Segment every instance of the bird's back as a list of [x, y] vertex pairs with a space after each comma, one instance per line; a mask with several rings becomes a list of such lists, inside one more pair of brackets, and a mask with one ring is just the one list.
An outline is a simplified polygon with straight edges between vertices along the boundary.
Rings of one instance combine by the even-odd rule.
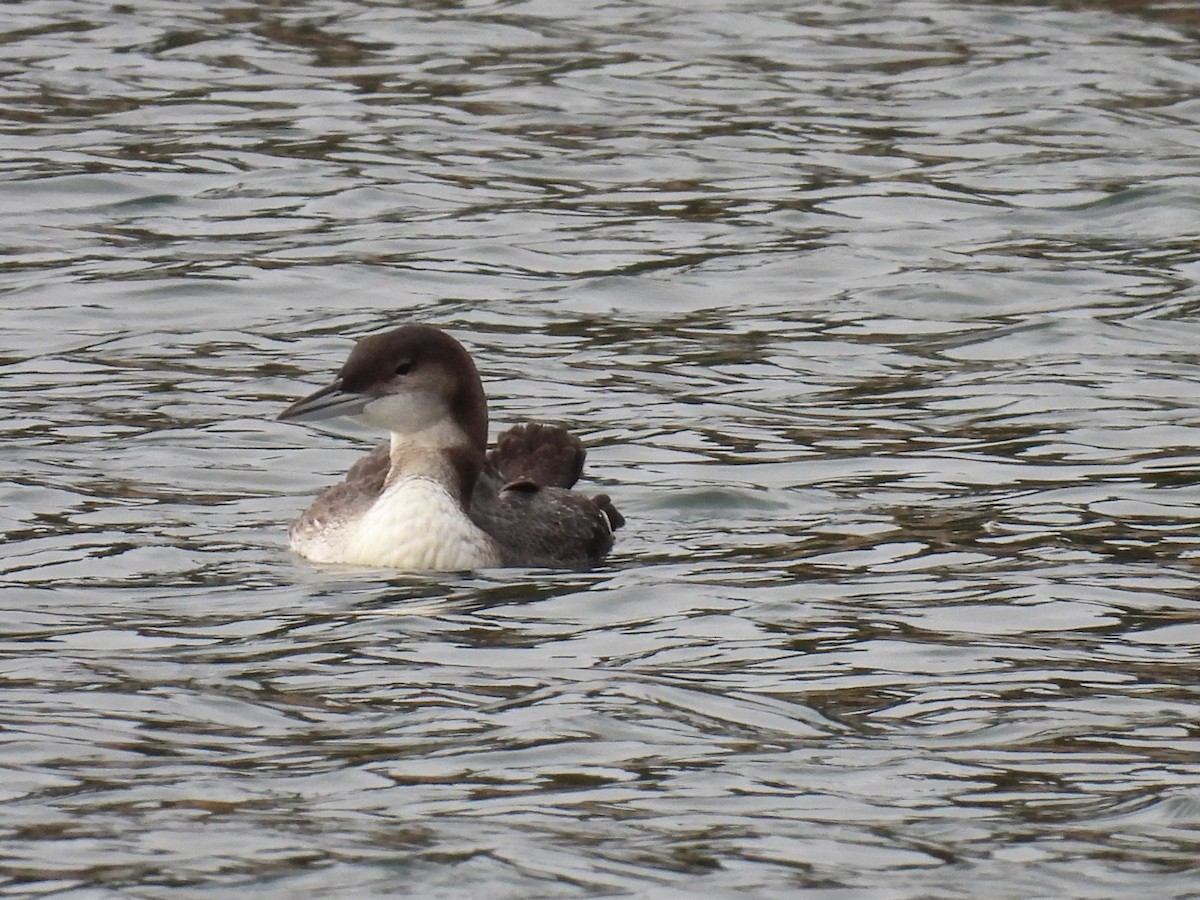
[[470, 509], [470, 518], [500, 546], [505, 565], [582, 569], [597, 564], [613, 546], [613, 532], [625, 522], [606, 495], [591, 497], [570, 489], [581, 474], [587, 452], [578, 439], [560, 427], [529, 422], [510, 429], [499, 437], [496, 447], [488, 453], [486, 467], [476, 483]]

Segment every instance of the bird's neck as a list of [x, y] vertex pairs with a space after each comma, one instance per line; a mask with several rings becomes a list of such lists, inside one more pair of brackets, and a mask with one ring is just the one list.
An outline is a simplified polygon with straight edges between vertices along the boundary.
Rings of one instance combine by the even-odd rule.
[[392, 432], [390, 447], [390, 467], [387, 479], [388, 486], [403, 479], [423, 478], [435, 481], [443, 486], [457, 500], [464, 510], [468, 508], [474, 485], [484, 465], [484, 449], [473, 447], [461, 432], [456, 439], [450, 440], [445, 436], [431, 442], [425, 434], [403, 434]]

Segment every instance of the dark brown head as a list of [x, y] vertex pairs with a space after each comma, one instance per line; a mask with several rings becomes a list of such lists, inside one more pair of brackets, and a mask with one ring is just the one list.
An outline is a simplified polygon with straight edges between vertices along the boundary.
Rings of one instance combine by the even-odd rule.
[[365, 337], [356, 344], [334, 383], [287, 408], [279, 418], [306, 421], [350, 414], [414, 443], [434, 447], [468, 446], [482, 453], [486, 449], [488, 423], [486, 400], [478, 372], [469, 354], [454, 338], [439, 329], [423, 325], [406, 325], [389, 332]]

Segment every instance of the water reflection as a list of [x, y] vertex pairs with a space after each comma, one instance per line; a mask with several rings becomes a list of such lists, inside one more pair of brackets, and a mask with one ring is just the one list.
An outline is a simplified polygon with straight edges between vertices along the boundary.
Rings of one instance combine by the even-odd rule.
[[[367, 4], [338, 0], [195, 10], [162, 4], [25, 3], [6, 9], [1, 115], [6, 455], [1, 459], [4, 719], [0, 882], [9, 892], [303, 894], [674, 895], [844, 890], [863, 894], [1036, 896], [1187, 895], [1193, 890], [1197, 785], [1192, 698], [1197, 577], [1195, 203], [1196, 54], [1191, 11], [1165, 3], [790, 5]], [[484, 374], [496, 427], [525, 416], [558, 420], [587, 437], [590, 469], [630, 518], [608, 568], [584, 575], [512, 572], [433, 577], [311, 568], [286, 553], [282, 523], [362, 451], [354, 435], [314, 434], [270, 421], [283, 402], [342, 359], [350, 338], [404, 317], [446, 325], [470, 346]]]

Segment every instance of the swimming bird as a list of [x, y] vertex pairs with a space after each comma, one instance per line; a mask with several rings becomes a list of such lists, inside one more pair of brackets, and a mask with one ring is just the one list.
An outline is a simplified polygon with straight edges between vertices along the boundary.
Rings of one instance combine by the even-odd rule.
[[308, 560], [417, 571], [444, 571], [506, 566], [582, 569], [597, 565], [612, 547], [614, 533], [625, 521], [606, 494], [590, 497], [571, 489], [582, 472], [586, 452], [579, 440], [560, 427], [535, 423], [518, 424], [501, 435], [495, 448], [487, 450], [488, 420], [487, 400], [476, 366], [466, 349], [446, 332], [428, 325], [412, 324], [360, 339], [332, 383], [284, 409], [278, 419], [303, 423], [346, 415], [390, 433], [390, 440], [359, 459], [341, 482], [325, 490], [289, 527], [290, 547]]

